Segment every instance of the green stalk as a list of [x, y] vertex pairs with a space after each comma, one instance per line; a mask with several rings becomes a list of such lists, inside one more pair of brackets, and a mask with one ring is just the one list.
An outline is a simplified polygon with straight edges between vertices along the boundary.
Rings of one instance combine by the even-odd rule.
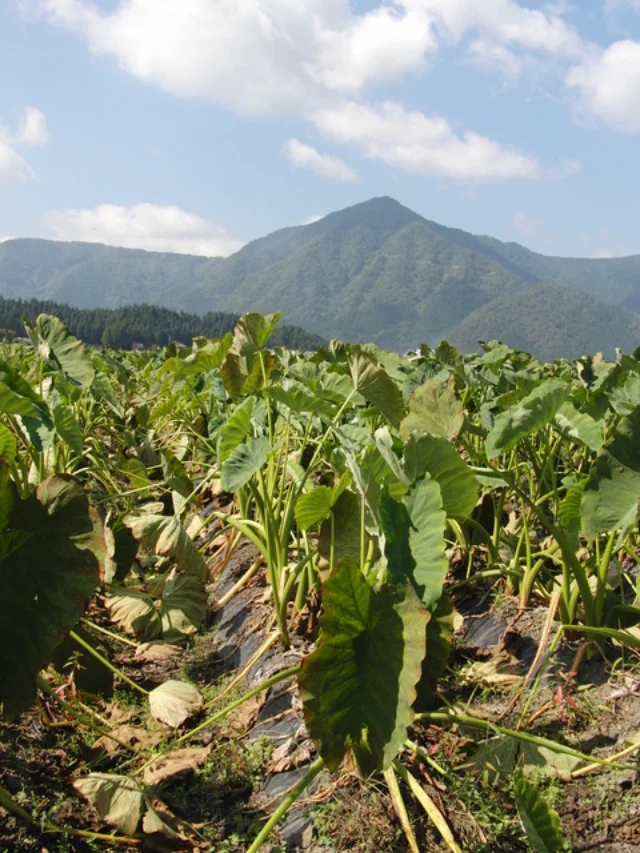
[[281, 802], [246, 852], [249, 853], [256, 853], [265, 842], [276, 825], [321, 771], [324, 766], [324, 762], [322, 758], [318, 757], [309, 768], [307, 772], [286, 797]]
[[596, 759], [572, 748], [545, 738], [506, 728], [495, 723], [468, 715], [447, 712], [426, 712], [415, 715], [415, 721], [448, 725], [455, 725], [466, 726], [486, 731], [492, 734], [499, 734], [510, 737], [563, 754], [589, 762], [595, 762], [621, 769], [632, 769], [628, 766], [608, 764], [605, 759]]
[[608, 570], [617, 535], [616, 532], [611, 532], [608, 539], [603, 556], [599, 559], [597, 574], [597, 583], [595, 604], [596, 616], [596, 624], [600, 626], [602, 622]]
[[138, 692], [144, 696], [148, 696], [148, 691], [139, 685], [123, 673], [74, 631], [70, 631], [69, 635], [76, 643], [82, 647], [95, 658], [104, 666], [114, 674]]

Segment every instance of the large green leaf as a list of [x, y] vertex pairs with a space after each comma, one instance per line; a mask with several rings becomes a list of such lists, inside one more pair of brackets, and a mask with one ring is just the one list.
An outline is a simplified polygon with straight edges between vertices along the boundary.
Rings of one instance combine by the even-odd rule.
[[332, 508], [350, 483], [350, 477], [348, 473], [341, 477], [338, 483], [333, 487], [321, 485], [312, 489], [307, 493], [300, 495], [295, 506], [295, 518], [300, 529], [306, 530], [328, 518]]
[[249, 435], [251, 431], [251, 421], [256, 401], [256, 397], [249, 397], [237, 406], [220, 429], [219, 433], [218, 456], [219, 460], [222, 464], [230, 455]]
[[456, 398], [453, 376], [446, 384], [432, 378], [427, 379], [425, 383], [417, 389], [409, 402], [409, 413], [402, 422], [400, 428], [400, 435], [404, 438], [408, 438], [413, 431], [417, 431], [450, 440], [457, 436], [461, 429], [464, 419], [464, 412], [461, 402]]
[[[5, 482], [0, 504], [5, 503], [8, 493], [11, 507], [0, 533], [0, 586], [2, 590], [0, 601], [0, 702], [8, 719], [14, 718], [28, 707], [34, 696], [36, 676], [51, 659], [55, 649], [81, 616], [101, 577], [105, 550], [102, 524], [76, 481], [65, 475], [53, 475], [44, 480], [27, 500], [20, 501], [11, 483]], [[0, 521], [4, 514], [0, 506]]]
[[32, 327], [27, 327], [34, 345], [39, 355], [46, 361], [61, 369], [66, 376], [82, 388], [89, 388], [93, 381], [95, 372], [92, 362], [83, 345], [66, 327], [57, 317], [46, 314], [40, 314]]
[[541, 792], [521, 775], [516, 781], [514, 788], [519, 819], [531, 845], [537, 853], [555, 853], [566, 849], [566, 844], [558, 814], [545, 799]]
[[265, 346], [282, 317], [282, 311], [268, 315], [261, 315], [257, 313], [247, 313], [240, 318], [234, 330], [233, 348], [239, 355], [244, 356], [254, 353]]
[[454, 633], [455, 610], [447, 592], [443, 592], [439, 599], [431, 609], [431, 617], [427, 625], [426, 654], [423, 660], [421, 677], [417, 685], [416, 691], [417, 695], [414, 707], [416, 711], [424, 711], [429, 707], [436, 693], [439, 681], [445, 670], [448, 661]]
[[409, 534], [409, 547], [415, 564], [412, 575], [419, 596], [425, 606], [431, 607], [439, 600], [448, 568], [448, 561], [445, 554], [444, 530], [445, 524], [445, 513], [443, 509], [440, 488], [436, 481], [427, 477], [417, 483], [405, 498], [405, 502], [411, 522]]
[[[362, 498], [350, 490], [345, 490], [340, 496], [333, 506], [333, 531], [336, 563], [346, 559], [359, 560], [360, 554], [360, 543]], [[330, 559], [332, 528], [331, 522], [327, 518], [322, 525], [318, 542], [318, 550], [322, 557]], [[370, 539], [369, 535], [365, 530], [365, 548], [368, 548]]]
[[220, 478], [222, 490], [233, 493], [246, 484], [266, 464], [270, 450], [269, 440], [265, 437], [251, 439], [247, 442], [240, 445], [235, 449], [221, 467]]
[[465, 463], [458, 452], [446, 439], [423, 435], [413, 434], [406, 445], [404, 467], [410, 481], [414, 481], [426, 473], [440, 485], [443, 507], [448, 517], [464, 519], [470, 515], [476, 505], [478, 497], [478, 482], [474, 473]]
[[60, 401], [52, 408], [53, 419], [56, 432], [60, 436], [76, 455], [81, 456], [84, 448], [84, 437], [82, 428], [71, 410], [64, 402]]
[[29, 384], [17, 370], [5, 362], [0, 360], [0, 413], [19, 415], [36, 419], [47, 418], [48, 410], [44, 400], [35, 393]]
[[570, 546], [575, 550], [578, 545], [581, 522], [581, 503], [584, 491], [585, 480], [569, 488], [558, 509], [558, 521]]
[[208, 570], [205, 560], [177, 517], [149, 514], [140, 516], [129, 516], [125, 519], [125, 523], [131, 530], [135, 538], [141, 541], [148, 547], [154, 549], [156, 555], [171, 557], [184, 570], [203, 580], [208, 577]]
[[4, 462], [5, 464], [10, 465], [14, 462], [17, 450], [17, 445], [15, 437], [9, 428], [0, 423], [0, 464]]
[[337, 411], [336, 405], [319, 393], [311, 392], [300, 383], [291, 383], [285, 388], [280, 385], [273, 385], [268, 388], [268, 396], [272, 399], [297, 413], [307, 413], [321, 415], [331, 418]]
[[588, 414], [581, 412], [572, 402], [568, 401], [563, 404], [555, 415], [554, 422], [557, 429], [565, 436], [580, 442], [593, 451], [598, 451], [603, 442], [603, 433], [602, 426]]
[[366, 400], [383, 414], [393, 426], [398, 427], [404, 414], [404, 402], [400, 388], [391, 378], [373, 355], [362, 351], [356, 351], [349, 357], [349, 366], [354, 387]]
[[486, 452], [490, 460], [502, 453], [511, 450], [524, 438], [546, 426], [555, 416], [569, 395], [571, 389], [568, 383], [555, 379], [548, 379], [544, 381], [527, 396], [505, 411], [498, 414], [495, 419], [494, 425], [486, 439]]
[[594, 536], [599, 533], [626, 528], [636, 522], [638, 516], [640, 497], [640, 406], [621, 420], [614, 435], [602, 448], [590, 472], [583, 495], [581, 508], [584, 534]]
[[388, 767], [401, 748], [413, 716], [412, 706], [425, 652], [426, 627], [429, 616], [416, 597], [410, 585], [384, 586], [378, 593], [369, 586], [355, 563], [348, 561], [339, 565], [325, 585], [323, 593], [322, 635], [316, 650], [304, 660], [299, 677], [307, 728], [327, 766], [334, 771], [339, 766], [348, 749], [352, 749], [362, 772], [366, 774]]

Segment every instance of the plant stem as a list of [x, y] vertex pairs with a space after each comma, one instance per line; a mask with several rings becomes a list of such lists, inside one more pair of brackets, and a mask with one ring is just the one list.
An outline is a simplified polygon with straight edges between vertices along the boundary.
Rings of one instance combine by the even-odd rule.
[[82, 647], [114, 674], [134, 689], [144, 696], [148, 696], [148, 691], [139, 685], [123, 673], [74, 631], [70, 631], [69, 635], [76, 643]]
[[309, 768], [307, 772], [288, 795], [281, 802], [246, 852], [249, 853], [256, 853], [268, 838], [268, 837], [275, 826], [324, 767], [324, 762], [322, 758], [318, 757]]

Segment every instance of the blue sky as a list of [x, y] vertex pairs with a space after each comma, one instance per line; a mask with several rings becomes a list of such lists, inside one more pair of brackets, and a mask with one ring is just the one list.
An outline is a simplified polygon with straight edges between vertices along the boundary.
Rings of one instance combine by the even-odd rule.
[[426, 217], [445, 224], [518, 242], [548, 254], [598, 256], [640, 253], [638, 219], [640, 192], [640, 0], [585, 0], [579, 4], [478, 0], [393, 0], [384, 3], [331, 0], [0, 0], [0, 238], [26, 236], [87, 240], [145, 248], [227, 255], [251, 239], [375, 196], [390, 195]]

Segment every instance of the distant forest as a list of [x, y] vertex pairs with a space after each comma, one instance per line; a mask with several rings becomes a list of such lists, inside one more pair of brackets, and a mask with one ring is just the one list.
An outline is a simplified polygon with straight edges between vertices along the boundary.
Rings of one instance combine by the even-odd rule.
[[[165, 346], [174, 341], [189, 345], [193, 337], [202, 336], [213, 338], [221, 337], [233, 329], [238, 319], [236, 314], [210, 312], [203, 316], [174, 311], [161, 307], [145, 304], [135, 305], [114, 309], [80, 309], [50, 301], [7, 299], [0, 297], [0, 339], [12, 336], [25, 336], [22, 316], [32, 321], [41, 313], [53, 314], [61, 319], [73, 334], [88, 344], [105, 346], [122, 349], [130, 349], [134, 343], [150, 346]], [[320, 336], [291, 325], [279, 325], [270, 341], [270, 345], [302, 350], [314, 350], [326, 343]]]

